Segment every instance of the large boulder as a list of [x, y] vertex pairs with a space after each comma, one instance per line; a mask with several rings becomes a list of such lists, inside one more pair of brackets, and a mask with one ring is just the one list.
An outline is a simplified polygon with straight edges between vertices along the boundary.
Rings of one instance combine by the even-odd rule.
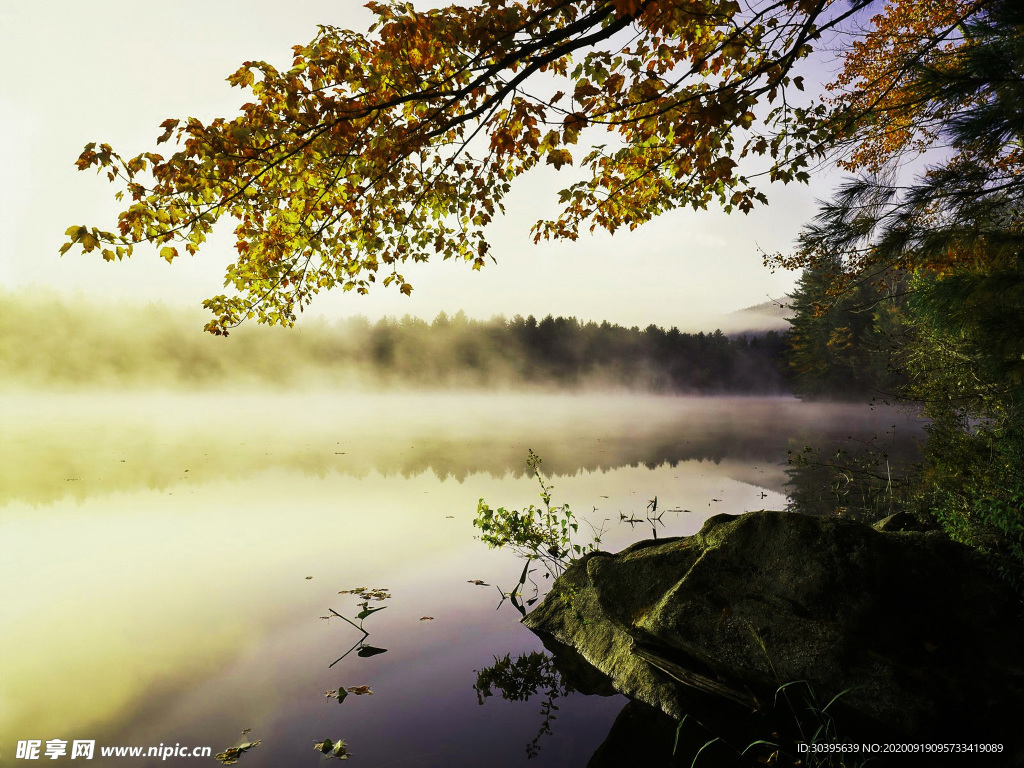
[[903, 530], [891, 521], [881, 531], [856, 521], [766, 511], [712, 517], [695, 536], [638, 543], [617, 554], [596, 552], [581, 559], [556, 581], [549, 595], [524, 621], [534, 631], [571, 647], [612, 680], [616, 689], [677, 719], [693, 713], [694, 689], [750, 711], [771, 707], [782, 684], [800, 681], [801, 695], [819, 708], [841, 695], [835, 709], [894, 738], [951, 741], [986, 738], [1009, 744], [1024, 706], [1024, 627], [1020, 602], [971, 549], [950, 540], [938, 531]]

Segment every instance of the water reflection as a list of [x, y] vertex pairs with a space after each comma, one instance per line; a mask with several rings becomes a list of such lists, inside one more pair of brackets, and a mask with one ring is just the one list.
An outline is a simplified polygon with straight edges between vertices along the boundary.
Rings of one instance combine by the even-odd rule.
[[[684, 694], [683, 705], [689, 712], [680, 722], [658, 709], [636, 700], [627, 700], [602, 741], [587, 762], [582, 754], [576, 764], [594, 768], [609, 768], [625, 765], [641, 765], [645, 768], [673, 768], [696, 765], [745, 768], [755, 765], [773, 765], [781, 768], [811, 765], [821, 768], [844, 765], [844, 755], [830, 752], [811, 755], [801, 752], [799, 745], [818, 742], [841, 743], [862, 739], [884, 742], [892, 737], [868, 726], [843, 710], [838, 698], [827, 706], [816, 698], [813, 689], [801, 680], [781, 686], [774, 700], [752, 708], [693, 690]], [[486, 704], [496, 689], [506, 701], [540, 700], [538, 734], [524, 746], [527, 758], [537, 758], [546, 739], [556, 731], [556, 702], [578, 691], [590, 696], [617, 697], [610, 679], [589, 664], [576, 650], [545, 636], [545, 650], [517, 656], [494, 657], [494, 663], [478, 672], [475, 687], [480, 705]]]
[[[558, 701], [576, 692], [589, 696], [598, 696], [625, 703], [589, 760], [581, 754], [575, 764], [592, 768], [640, 764], [647, 768], [671, 768], [691, 765], [697, 752], [711, 740], [721, 741], [724, 747], [704, 756], [710, 766], [747, 766], [765, 761], [773, 751], [763, 746], [743, 756], [743, 749], [760, 736], [770, 736], [773, 730], [764, 714], [723, 705], [721, 701], [694, 693], [692, 700], [697, 718], [691, 718], [688, 727], [649, 705], [617, 695], [609, 678], [590, 665], [576, 650], [545, 636], [545, 650], [522, 654], [514, 659], [508, 654], [478, 672], [475, 687], [479, 704], [484, 705], [498, 692], [505, 701], [525, 702], [539, 699], [537, 734], [525, 744], [526, 757], [533, 760], [541, 754], [545, 737], [551, 737], [557, 728]], [[737, 750], [733, 744], [745, 738], [752, 739]], [[776, 757], [770, 764], [792, 766]], [[727, 728], [716, 735], [711, 728], [723, 726]], [[710, 729], [699, 720], [710, 722]]]
[[912, 476], [921, 457], [918, 444], [919, 432], [906, 424], [869, 435], [848, 435], [843, 440], [821, 436], [812, 443], [789, 450], [787, 493], [790, 498], [788, 508], [806, 514], [831, 514], [869, 520], [880, 519], [903, 509], [909, 492], [908, 478]]
[[[658, 536], [694, 534], [709, 514], [781, 507], [785, 502], [784, 451], [796, 441], [858, 429], [874, 433], [892, 415], [843, 405], [816, 411], [788, 398], [727, 399], [489, 396], [181, 396], [132, 394], [124, 396], [4, 396], [0, 402], [0, 627], [4, 651], [0, 666], [5, 738], [95, 739], [98, 744], [189, 744], [215, 747], [261, 741], [239, 761], [250, 766], [296, 765], [317, 744], [343, 737], [360, 757], [440, 766], [517, 765], [524, 759], [522, 733], [536, 733], [536, 710], [515, 709], [516, 702], [476, 703], [473, 672], [491, 665], [494, 653], [528, 654], [542, 649], [507, 603], [496, 613], [496, 585], [506, 585], [523, 567], [513, 556], [483, 548], [470, 524], [479, 498], [515, 506], [537, 501], [536, 482], [523, 472], [528, 447], [541, 453], [562, 499], [598, 527], [608, 526], [604, 547], [614, 551], [647, 534], [648, 503], [657, 497]], [[574, 765], [599, 747], [623, 700], [575, 696], [544, 743], [535, 765]], [[376, 653], [355, 651], [330, 668], [351, 642], [332, 613], [355, 616], [337, 593], [356, 584], [389, 584], [388, 608], [366, 618]], [[340, 705], [323, 694], [363, 685], [375, 692]]]
[[746, 473], [762, 469], [761, 486], [781, 492], [787, 480], [775, 469], [788, 449], [852, 436], [863, 440], [888, 429], [898, 419], [900, 445], [911, 445], [916, 429], [909, 419], [889, 409], [847, 404], [812, 406], [787, 397], [702, 398], [578, 395], [338, 395], [197, 395], [126, 393], [118, 395], [3, 395], [0, 400], [0, 504], [18, 501], [36, 505], [136, 489], [163, 491], [283, 469], [321, 478], [331, 472], [359, 478], [372, 473], [410, 477], [428, 472], [440, 479], [464, 480], [474, 473], [520, 476], [529, 447], [545, 457], [547, 473], [556, 476], [624, 467], [675, 465], [685, 461], [738, 462]]
[[526, 746], [526, 757], [533, 760], [539, 754], [543, 737], [552, 733], [552, 724], [556, 717], [555, 713], [559, 708], [555, 702], [575, 691], [571, 685], [563, 680], [550, 654], [533, 651], [527, 654], [521, 654], [514, 661], [508, 653], [502, 658], [495, 657], [494, 664], [476, 672], [477, 678], [474, 686], [480, 706], [498, 690], [505, 701], [528, 701], [539, 694], [542, 699], [539, 710], [541, 724], [536, 735]]

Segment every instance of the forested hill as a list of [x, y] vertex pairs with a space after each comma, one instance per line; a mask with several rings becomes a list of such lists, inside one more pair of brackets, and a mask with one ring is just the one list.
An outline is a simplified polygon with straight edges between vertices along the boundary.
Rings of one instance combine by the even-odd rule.
[[6, 295], [0, 303], [0, 373], [5, 387], [143, 386], [215, 386], [248, 383], [283, 386], [510, 387], [626, 388], [657, 392], [770, 393], [783, 391], [783, 336], [777, 332], [729, 338], [720, 331], [693, 334], [651, 325], [644, 329], [558, 317], [478, 320], [443, 313], [431, 322], [409, 317], [372, 322], [359, 316], [335, 323], [307, 322], [288, 330], [246, 324], [224, 339], [204, 334], [196, 317], [157, 306], [124, 307]]

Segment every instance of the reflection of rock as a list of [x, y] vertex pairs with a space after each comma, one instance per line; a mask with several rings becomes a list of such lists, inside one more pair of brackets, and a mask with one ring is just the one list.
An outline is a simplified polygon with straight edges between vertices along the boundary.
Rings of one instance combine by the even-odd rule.
[[780, 682], [810, 681], [820, 705], [854, 685], [840, 700], [854, 722], [868, 722], [904, 738], [964, 741], [983, 738], [1009, 744], [1017, 726], [1008, 722], [1024, 707], [1024, 663], [1018, 649], [1024, 635], [1019, 602], [980, 566], [973, 551], [934, 532], [881, 532], [854, 521], [775, 512], [756, 512], [737, 517], [715, 516], [694, 537], [638, 543], [618, 554], [594, 553], [566, 572], [526, 622], [533, 630], [575, 647], [586, 660], [611, 677], [618, 690], [677, 719], [690, 712], [694, 688], [748, 709], [770, 704]]
[[[762, 717], [738, 717], [735, 708], [698, 692], [681, 692], [686, 698], [686, 707], [692, 712], [698, 712], [702, 725], [682, 730], [677, 741], [678, 721], [656, 708], [636, 700], [629, 700], [617, 717], [607, 737], [587, 764], [587, 768], [608, 768], [635, 765], [647, 768], [672, 768], [690, 765], [693, 757], [709, 737], [709, 727], [728, 734], [731, 743], [748, 744], [772, 730]], [[609, 696], [617, 694], [611, 679], [593, 666], [573, 647], [562, 644], [548, 634], [540, 637], [552, 655], [551, 659], [563, 682], [569, 689], [589, 695]], [[728, 768], [734, 765], [746, 765], [745, 761], [737, 761], [735, 749], [713, 749], [713, 764], [718, 768]]]
[[585, 695], [614, 696], [618, 694], [610, 678], [590, 664], [574, 647], [562, 644], [551, 636], [540, 636], [545, 648], [550, 651], [553, 665], [568, 689]]
[[[673, 760], [673, 750], [677, 722], [659, 710], [637, 701], [630, 701], [618, 715], [607, 737], [587, 764], [587, 768], [617, 768], [632, 765], [648, 768], [663, 768], [676, 765], [688, 765], [690, 760]], [[693, 755], [691, 750], [676, 750], [682, 755]]]

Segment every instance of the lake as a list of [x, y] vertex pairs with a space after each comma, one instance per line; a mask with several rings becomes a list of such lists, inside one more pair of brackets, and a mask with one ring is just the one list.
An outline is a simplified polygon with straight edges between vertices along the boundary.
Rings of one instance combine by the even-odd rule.
[[[910, 451], [919, 423], [888, 407], [804, 404], [792, 398], [652, 397], [626, 394], [334, 393], [225, 393], [137, 393], [6, 394], [0, 397], [0, 588], [2, 592], [0, 683], [3, 721], [0, 761], [7, 765], [20, 740], [95, 740], [96, 762], [137, 766], [197, 764], [196, 758], [103, 758], [100, 747], [208, 747], [215, 753], [259, 739], [260, 744], [240, 755], [240, 766], [313, 766], [326, 759], [312, 748], [317, 741], [345, 739], [355, 766], [583, 766], [602, 743], [626, 700], [620, 696], [559, 695], [550, 733], [541, 734], [545, 691], [522, 701], [506, 701], [498, 690], [481, 700], [474, 688], [478, 674], [502, 658], [544, 650], [502, 593], [515, 586], [524, 563], [476, 540], [472, 522], [480, 497], [494, 507], [540, 504], [537, 482], [524, 471], [528, 448], [541, 455], [557, 503], [568, 503], [581, 519], [580, 540], [601, 529], [604, 549], [616, 550], [638, 539], [693, 534], [710, 515], [787, 507], [787, 450], [851, 436], [866, 442], [896, 425], [902, 452]], [[389, 597], [367, 601], [366, 638], [341, 615], [359, 624], [359, 587], [384, 589]], [[354, 687], [342, 700], [324, 694]], [[658, 519], [647, 511], [656, 496]]]

